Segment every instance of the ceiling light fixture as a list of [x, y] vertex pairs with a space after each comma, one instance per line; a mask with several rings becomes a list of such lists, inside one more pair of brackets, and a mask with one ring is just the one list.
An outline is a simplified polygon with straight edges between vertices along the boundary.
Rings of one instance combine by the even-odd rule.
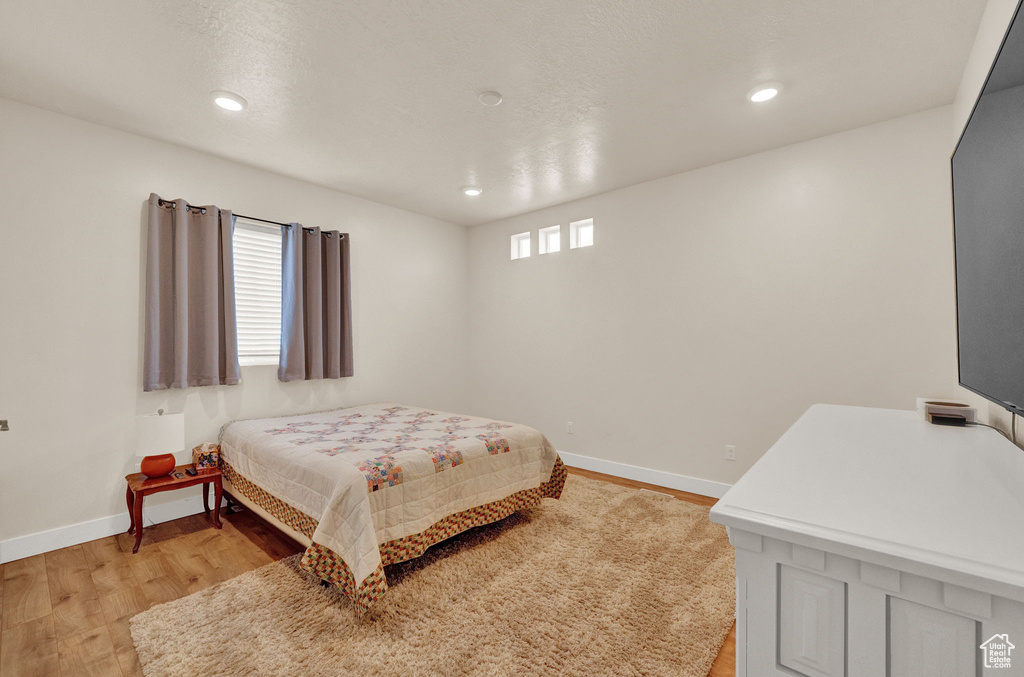
[[486, 91], [479, 94], [479, 99], [482, 104], [486, 106], [497, 106], [504, 100], [501, 94], [495, 91]]
[[238, 95], [227, 91], [216, 91], [212, 93], [215, 103], [222, 108], [234, 112], [242, 111], [246, 108], [247, 104], [245, 99]]
[[479, 196], [483, 192], [481, 188], [475, 187], [467, 187], [462, 190], [466, 196], [474, 197]]
[[760, 85], [751, 90], [748, 94], [749, 100], [756, 103], [764, 102], [772, 99], [776, 97], [782, 88], [782, 84], [773, 82]]

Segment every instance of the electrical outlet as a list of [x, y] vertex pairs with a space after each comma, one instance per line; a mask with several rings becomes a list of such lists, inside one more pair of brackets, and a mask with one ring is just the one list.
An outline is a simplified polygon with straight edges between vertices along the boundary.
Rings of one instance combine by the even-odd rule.
[[8, 420], [4, 419], [5, 420], [0, 420], [0, 431], [9, 431]]
[[736, 447], [733, 445], [725, 445], [725, 455], [727, 460], [732, 461], [736, 461]]
[[567, 421], [566, 424], [566, 432], [569, 434], [574, 434], [574, 425], [572, 421]]

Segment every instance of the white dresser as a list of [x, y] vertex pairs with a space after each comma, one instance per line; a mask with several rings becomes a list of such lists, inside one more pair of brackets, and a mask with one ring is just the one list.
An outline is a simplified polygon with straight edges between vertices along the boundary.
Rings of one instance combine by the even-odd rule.
[[940, 427], [926, 423], [915, 412], [826, 405], [813, 405], [711, 510], [711, 519], [726, 526], [736, 551], [737, 597], [737, 677], [953, 677], [1024, 676], [1024, 453], [992, 429]]

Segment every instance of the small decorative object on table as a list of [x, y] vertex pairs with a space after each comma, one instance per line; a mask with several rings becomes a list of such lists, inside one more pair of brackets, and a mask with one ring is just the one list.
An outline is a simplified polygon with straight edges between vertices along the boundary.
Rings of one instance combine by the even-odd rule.
[[214, 443], [205, 443], [193, 448], [193, 463], [196, 470], [201, 472], [219, 468], [219, 445]]
[[142, 461], [140, 467], [141, 472], [148, 478], [157, 478], [166, 476], [173, 470], [176, 464], [176, 460], [174, 454], [166, 454], [145, 456]]

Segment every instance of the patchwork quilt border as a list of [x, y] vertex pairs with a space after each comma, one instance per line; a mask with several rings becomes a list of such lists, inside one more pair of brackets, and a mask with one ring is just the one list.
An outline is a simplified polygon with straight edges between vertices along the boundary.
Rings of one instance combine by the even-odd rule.
[[276, 519], [298, 532], [311, 539], [318, 525], [318, 521], [266, 491], [240, 474], [227, 462], [221, 456], [220, 465], [223, 476], [248, 499], [252, 501]]

